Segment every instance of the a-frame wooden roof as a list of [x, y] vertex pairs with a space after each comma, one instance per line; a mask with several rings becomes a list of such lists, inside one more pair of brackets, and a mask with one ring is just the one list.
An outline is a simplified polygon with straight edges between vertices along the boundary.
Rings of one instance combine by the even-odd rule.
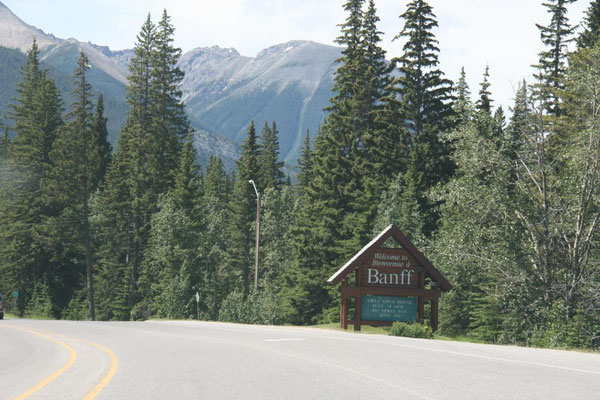
[[392, 224], [386, 228], [369, 243], [365, 246], [356, 254], [342, 267], [328, 279], [328, 283], [335, 285], [342, 281], [346, 276], [362, 265], [367, 258], [371, 256], [376, 250], [380, 249], [385, 242], [392, 236], [405, 250], [409, 252], [424, 269], [431, 279], [439, 285], [442, 290], [447, 291], [451, 290], [452, 286], [420, 251], [413, 245], [402, 231], [396, 225]]

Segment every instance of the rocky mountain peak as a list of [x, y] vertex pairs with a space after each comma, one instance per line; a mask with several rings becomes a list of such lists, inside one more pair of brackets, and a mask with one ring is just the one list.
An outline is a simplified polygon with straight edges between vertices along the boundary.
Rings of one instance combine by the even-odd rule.
[[1, 1], [0, 4], [0, 46], [10, 48], [18, 49], [24, 52], [30, 48], [35, 38], [40, 49], [46, 48], [59, 42], [59, 40], [53, 36], [45, 33], [41, 30], [25, 23], [8, 9]]

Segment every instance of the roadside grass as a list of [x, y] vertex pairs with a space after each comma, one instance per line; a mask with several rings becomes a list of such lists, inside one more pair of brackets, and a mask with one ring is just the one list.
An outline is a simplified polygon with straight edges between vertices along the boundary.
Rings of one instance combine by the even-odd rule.
[[[361, 331], [354, 331], [354, 327], [352, 324], [348, 324], [348, 332], [368, 334], [372, 334], [387, 335], [389, 334], [390, 327], [376, 327], [361, 325]], [[339, 322], [334, 323], [320, 324], [310, 326], [315, 328], [332, 330], [341, 331], [345, 331], [340, 326]]]

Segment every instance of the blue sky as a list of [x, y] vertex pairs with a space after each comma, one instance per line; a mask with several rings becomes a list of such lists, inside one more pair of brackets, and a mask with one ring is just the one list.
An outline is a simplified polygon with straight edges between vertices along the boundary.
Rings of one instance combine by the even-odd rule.
[[[175, 42], [185, 51], [202, 46], [235, 47], [242, 55], [253, 56], [259, 51], [271, 45], [297, 39], [312, 40], [331, 45], [339, 32], [337, 24], [342, 23], [346, 16], [342, 8], [344, 0], [84, 0], [0, 0], [24, 21], [60, 38], [73, 38], [108, 46], [113, 50], [133, 47], [136, 35], [148, 12], [157, 20], [165, 7], [171, 16], [176, 29]], [[536, 23], [547, 24], [549, 19], [541, 0], [429, 0], [441, 26], [436, 33], [441, 49], [440, 60], [442, 69], [450, 79], [457, 80], [461, 66], [465, 66], [472, 93], [476, 94], [486, 63], [490, 66], [492, 90], [496, 105], [510, 106], [518, 83], [531, 75], [530, 65], [536, 63], [538, 53], [541, 49]], [[382, 46], [388, 51], [388, 58], [400, 55], [402, 43], [391, 39], [402, 29], [402, 22], [398, 17], [404, 10], [408, 0], [375, 0], [381, 20], [380, 29], [384, 33]], [[573, 24], [580, 22], [591, 0], [581, 0], [569, 6], [569, 18]]]

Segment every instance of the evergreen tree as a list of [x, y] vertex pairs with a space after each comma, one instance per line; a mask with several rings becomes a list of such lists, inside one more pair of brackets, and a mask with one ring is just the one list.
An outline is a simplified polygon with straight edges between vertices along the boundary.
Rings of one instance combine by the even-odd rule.
[[514, 105], [512, 109], [512, 114], [509, 125], [507, 129], [507, 149], [510, 157], [513, 161], [516, 161], [517, 153], [521, 147], [523, 138], [529, 137], [528, 131], [529, 127], [530, 111], [528, 91], [526, 81], [524, 80], [517, 89]]
[[286, 307], [292, 320], [298, 323], [314, 322], [319, 318], [330, 319], [329, 314], [332, 296], [324, 285], [327, 276], [341, 265], [369, 239], [380, 195], [385, 181], [391, 178], [390, 167], [399, 159], [389, 154], [397, 154], [393, 140], [396, 131], [385, 132], [383, 123], [391, 120], [384, 111], [388, 84], [387, 69], [384, 64], [384, 53], [379, 47], [379, 33], [376, 28], [377, 18], [373, 1], [363, 12], [364, 0], [349, 0], [343, 5], [348, 14], [336, 43], [344, 47], [335, 76], [333, 90], [334, 94], [327, 109], [329, 113], [316, 139], [311, 156], [311, 182], [303, 189], [304, 193], [297, 216], [294, 234], [294, 271], [291, 275], [288, 303]]
[[577, 45], [579, 49], [594, 47], [598, 40], [600, 33], [600, 1], [596, 0], [593, 0], [590, 4], [586, 13], [583, 33], [582, 31], [577, 39]]
[[173, 40], [174, 29], [165, 9], [154, 32], [152, 46], [149, 53], [150, 63], [149, 111], [151, 116], [151, 127], [153, 146], [153, 153], [150, 159], [152, 170], [156, 175], [153, 184], [158, 186], [154, 190], [158, 193], [163, 193], [173, 186], [173, 178], [178, 166], [181, 143], [185, 138], [189, 129], [189, 125], [182, 100], [182, 93], [180, 87], [184, 74], [177, 66], [182, 50], [173, 46]]
[[203, 184], [202, 171], [196, 163], [196, 153], [193, 144], [193, 132], [190, 130], [184, 145], [178, 170], [175, 176], [175, 184], [172, 193], [172, 198], [179, 209], [184, 211], [192, 223], [198, 228], [201, 226], [201, 201], [203, 194]]
[[305, 188], [307, 187], [312, 179], [312, 173], [313, 163], [312, 154], [310, 133], [308, 129], [307, 129], [301, 152], [300, 158], [298, 159], [298, 163], [299, 171], [297, 177], [298, 182], [297, 184], [299, 195], [303, 197]]
[[492, 114], [492, 103], [491, 94], [489, 90], [490, 85], [489, 80], [489, 66], [486, 66], [485, 71], [483, 76], [483, 80], [480, 85], [479, 98], [476, 104], [476, 108], [479, 112], [483, 112], [491, 116]]
[[247, 136], [242, 145], [242, 151], [237, 163], [237, 175], [230, 207], [232, 213], [231, 230], [231, 243], [230, 248], [234, 258], [235, 266], [241, 280], [241, 287], [239, 287], [245, 298], [250, 291], [251, 275], [253, 268], [253, 251], [254, 227], [256, 216], [256, 195], [249, 180], [255, 180], [259, 173], [258, 161], [259, 157], [259, 149], [254, 122], [252, 120], [247, 130]]
[[502, 106], [499, 106], [496, 110], [493, 117], [494, 121], [493, 127], [493, 131], [492, 135], [498, 142], [505, 137], [506, 121], [505, 115]]
[[129, 107], [127, 122], [121, 133], [113, 162], [114, 168], [109, 168], [100, 208], [107, 218], [118, 219], [117, 223], [109, 223], [103, 227], [103, 277], [110, 282], [121, 280], [119, 291], [112, 291], [120, 297], [107, 304], [120, 304], [113, 310], [106, 310], [104, 315], [108, 318], [124, 318], [137, 317], [129, 313], [138, 300], [137, 287], [138, 276], [149, 234], [151, 215], [156, 212], [159, 197], [173, 187], [175, 174], [179, 163], [180, 141], [188, 132], [188, 125], [181, 101], [181, 93], [178, 87], [182, 77], [181, 71], [175, 67], [180, 51], [172, 46], [173, 29], [165, 12], [157, 28], [148, 16], [139, 33], [131, 62], [127, 98]]
[[17, 97], [12, 100], [10, 118], [13, 122], [15, 137], [10, 141], [0, 185], [0, 221], [3, 227], [0, 231], [0, 263], [7, 287], [18, 288], [22, 295], [19, 299], [18, 308], [19, 314], [23, 314], [28, 300], [32, 294], [35, 284], [48, 285], [55, 305], [60, 304], [60, 276], [56, 275], [53, 250], [49, 244], [48, 219], [56, 214], [56, 210], [47, 203], [46, 184], [51, 166], [50, 152], [58, 131], [63, 122], [61, 117], [62, 107], [60, 97], [53, 80], [49, 78], [46, 71], [40, 68], [38, 47], [34, 40], [32, 47], [28, 52], [26, 64], [21, 69], [22, 80], [16, 86]]
[[416, 176], [421, 180], [416, 182], [421, 211], [425, 219], [424, 233], [428, 234], [435, 230], [436, 222], [435, 204], [430, 203], [424, 196], [428, 189], [448, 179], [453, 169], [450, 159], [450, 150], [443, 139], [450, 125], [452, 112], [450, 102], [453, 98], [451, 81], [444, 78], [444, 74], [438, 67], [439, 62], [438, 57], [439, 49], [433, 31], [438, 25], [430, 5], [425, 0], [413, 0], [407, 6], [407, 10], [399, 17], [406, 21], [402, 30], [394, 39], [406, 38], [402, 55], [393, 60], [398, 66], [399, 75], [394, 82], [395, 91], [401, 95], [399, 121], [405, 121], [406, 129], [410, 134], [409, 147], [415, 153], [412, 159], [417, 163]]
[[364, 179], [363, 187], [370, 188], [375, 191], [374, 196], [379, 196], [387, 182], [391, 181], [399, 168], [401, 168], [399, 155], [402, 151], [403, 141], [394, 121], [397, 116], [397, 100], [394, 96], [391, 85], [392, 81], [390, 74], [393, 67], [385, 58], [386, 53], [380, 46], [382, 32], [377, 29], [377, 24], [380, 20], [373, 0], [369, 0], [362, 24], [361, 34], [362, 42], [362, 50], [364, 54], [366, 67], [361, 96], [365, 98], [365, 131], [363, 140], [366, 153], [363, 169]]
[[88, 306], [90, 319], [95, 320], [92, 255], [92, 241], [90, 229], [90, 198], [102, 180], [103, 176], [100, 143], [93, 128], [94, 115], [93, 111], [91, 87], [86, 77], [89, 62], [87, 56], [80, 52], [74, 75], [74, 87], [72, 93], [75, 100], [71, 107], [72, 111], [66, 116], [68, 121], [55, 141], [50, 155], [53, 166], [49, 175], [48, 186], [49, 195], [61, 211], [58, 219], [57, 237], [71, 257], [65, 258], [63, 262], [74, 258], [76, 265], [85, 266]]
[[206, 169], [206, 176], [204, 188], [204, 198], [216, 206], [221, 206], [225, 204], [229, 198], [228, 193], [229, 190], [227, 181], [228, 179], [223, 163], [221, 159], [211, 154]]
[[543, 4], [551, 15], [551, 20], [548, 26], [536, 24], [540, 32], [541, 40], [543, 44], [547, 49], [539, 54], [539, 64], [534, 66], [538, 71], [535, 75], [538, 82], [534, 95], [543, 100], [543, 105], [547, 112], [552, 115], [557, 116], [561, 115], [560, 106], [560, 96], [559, 92], [562, 88], [562, 77], [565, 73], [567, 56], [568, 52], [567, 44], [575, 39], [571, 37], [576, 29], [570, 26], [567, 14], [567, 5], [577, 0], [550, 0]]
[[283, 166], [283, 162], [279, 161], [279, 144], [278, 133], [275, 121], [273, 121], [270, 129], [266, 122], [266, 120], [260, 138], [259, 176], [259, 187], [263, 190], [270, 188], [277, 188], [282, 187], [284, 175], [281, 169]]
[[104, 117], [104, 104], [103, 95], [99, 94], [97, 102], [95, 112], [92, 123], [92, 130], [93, 130], [96, 143], [95, 145], [97, 149], [98, 153], [97, 157], [99, 161], [99, 176], [103, 180], [111, 160], [112, 147], [108, 141], [107, 118]]
[[[3, 127], [2, 132], [3, 132], [2, 137], [0, 140], [0, 165], [3, 165], [8, 155], [8, 150], [10, 139], [9, 141], [8, 132], [8, 127]], [[2, 128], [1, 125], [0, 128]]]
[[414, 176], [416, 168], [412, 167], [403, 174], [399, 173], [388, 189], [382, 197], [382, 201], [379, 205], [378, 212], [373, 231], [374, 236], [378, 234], [384, 229], [392, 223], [399, 227], [414, 244], [424, 243], [424, 238], [422, 234], [424, 221], [419, 209], [418, 198], [415, 185], [416, 179]]
[[454, 126], [461, 126], [468, 122], [473, 118], [474, 108], [470, 98], [471, 94], [466, 79], [466, 74], [464, 68], [462, 66], [460, 77], [457, 86], [456, 100], [453, 104], [454, 120]]

